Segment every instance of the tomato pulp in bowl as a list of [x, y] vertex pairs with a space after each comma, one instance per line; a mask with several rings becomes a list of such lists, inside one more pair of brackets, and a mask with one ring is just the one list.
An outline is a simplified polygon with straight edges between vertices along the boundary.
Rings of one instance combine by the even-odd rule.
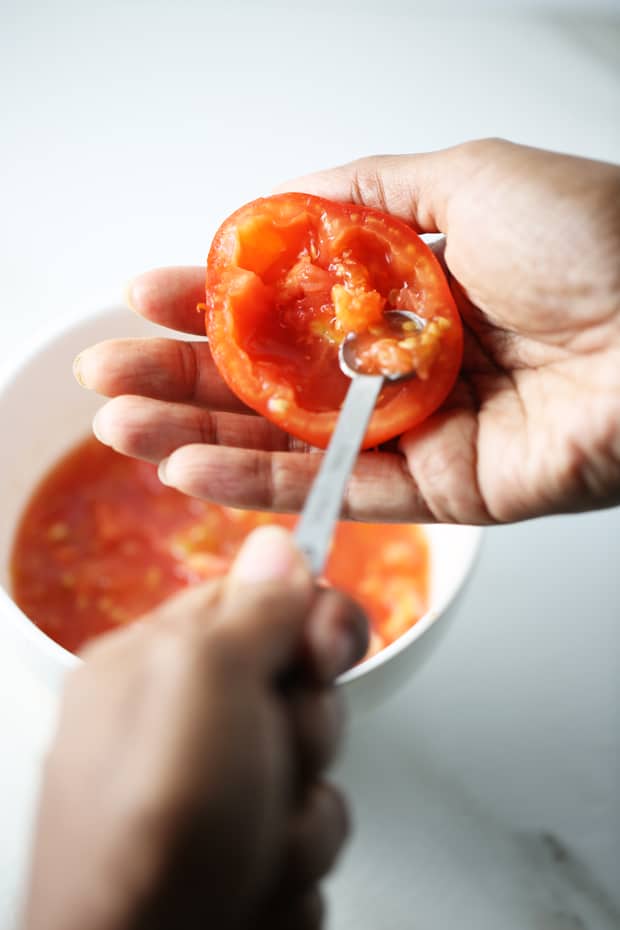
[[[160, 484], [155, 466], [120, 455], [91, 437], [81, 442], [45, 475], [26, 507], [16, 533], [11, 566], [13, 599], [41, 630], [72, 653], [98, 635], [141, 616], [183, 587], [225, 574], [245, 536], [260, 524], [275, 523], [292, 528], [297, 517], [231, 509], [191, 498]], [[369, 656], [376, 654], [409, 629], [427, 611], [429, 587], [429, 550], [423, 528], [410, 525], [373, 525], [341, 523], [337, 528], [326, 572], [326, 581], [349, 593], [365, 607], [372, 625]]]

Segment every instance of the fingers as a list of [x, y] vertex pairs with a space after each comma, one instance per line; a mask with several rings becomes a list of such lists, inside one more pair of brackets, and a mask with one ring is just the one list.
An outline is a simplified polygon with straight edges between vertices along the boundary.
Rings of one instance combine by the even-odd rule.
[[347, 838], [350, 829], [348, 811], [342, 794], [332, 786], [325, 783], [316, 783], [308, 794], [304, 805], [291, 823], [283, 854], [283, 871], [280, 881], [280, 889], [276, 899], [268, 911], [268, 922], [260, 923], [261, 930], [305, 930], [321, 930], [324, 918], [324, 905], [317, 884], [332, 868]]
[[[283, 512], [296, 512], [301, 510], [321, 460], [318, 454], [253, 450], [243, 450], [207, 445], [191, 445], [179, 449], [160, 465], [160, 481], [192, 496], [235, 507]], [[407, 467], [403, 456], [397, 453], [369, 452], [360, 455], [349, 483], [343, 504], [343, 517], [359, 520], [393, 522], [427, 522], [434, 519]]]
[[300, 191], [334, 200], [356, 203], [390, 213], [413, 225], [418, 231], [426, 233], [448, 233], [451, 218], [450, 209], [452, 200], [480, 171], [499, 158], [505, 159], [520, 158], [520, 147], [499, 139], [481, 139], [434, 152], [408, 155], [387, 155], [366, 157], [347, 164], [294, 179], [278, 186], [275, 192]]
[[203, 443], [241, 448], [280, 451], [303, 447], [301, 443], [261, 417], [229, 413], [213, 412], [196, 406], [165, 402], [137, 396], [121, 396], [112, 400], [98, 411], [93, 422], [93, 432], [101, 442], [126, 455], [157, 463], [184, 445]]
[[345, 672], [363, 658], [368, 648], [369, 640], [369, 627], [368, 620], [362, 608], [349, 597], [334, 589], [321, 589], [318, 595], [306, 628], [306, 656], [315, 680], [320, 683], [330, 682]]
[[[256, 657], [260, 665], [274, 671], [289, 671], [302, 660], [306, 677], [315, 685], [326, 686], [364, 655], [368, 641], [368, 623], [361, 609], [349, 598], [329, 588], [316, 593], [314, 581], [304, 558], [296, 547], [292, 535], [280, 526], [262, 526], [249, 535], [240, 549], [225, 583], [217, 622], [229, 632], [239, 631], [249, 653]], [[338, 711], [330, 701], [316, 704], [318, 733], [311, 730], [312, 700], [307, 707], [299, 706], [299, 728], [307, 747], [306, 752], [320, 760], [330, 758], [339, 733]]]
[[127, 287], [126, 296], [130, 308], [143, 317], [160, 325], [191, 334], [205, 335], [204, 309], [198, 309], [198, 304], [203, 303], [205, 299], [205, 267], [184, 267], [162, 267], [145, 273], [132, 280]]
[[284, 895], [281, 902], [273, 906], [268, 913], [268, 918], [257, 926], [256, 930], [320, 930], [324, 925], [325, 908], [321, 894], [316, 887], [302, 894], [291, 899], [290, 896]]
[[[93, 424], [97, 438], [122, 453], [158, 463], [162, 482], [189, 495], [228, 506], [279, 512], [298, 512], [302, 508], [321, 461], [321, 455], [287, 450], [299, 449], [300, 443], [261, 418], [228, 413], [214, 413], [195, 407], [135, 397], [118, 397], [100, 410]], [[496, 521], [480, 491], [477, 472], [478, 421], [476, 411], [459, 404], [441, 412], [400, 439], [400, 452], [369, 452], [361, 454], [344, 496], [343, 517], [374, 522], [449, 522], [483, 524]]]
[[344, 708], [340, 691], [332, 688], [318, 688], [305, 686], [296, 686], [287, 696], [292, 722], [292, 733], [295, 746], [297, 766], [300, 782], [306, 784], [329, 766], [334, 759], [342, 738], [344, 727]]
[[259, 673], [276, 676], [290, 669], [298, 659], [303, 645], [303, 630], [314, 596], [314, 582], [304, 558], [295, 546], [291, 535], [280, 526], [262, 526], [247, 537], [237, 555], [226, 581], [217, 618], [218, 632], [233, 650], [241, 650], [250, 658], [253, 666]]
[[476, 411], [461, 408], [436, 413], [417, 428], [403, 435], [400, 441], [400, 447], [407, 461], [407, 467], [436, 521], [443, 523], [460, 523], [482, 525], [497, 522], [481, 492], [482, 485], [479, 463], [482, 443], [479, 418]]
[[74, 374], [81, 385], [105, 396], [113, 397], [126, 394], [147, 396], [159, 400], [192, 403], [216, 410], [236, 412], [251, 412], [226, 386], [215, 366], [207, 343], [155, 338], [151, 339], [114, 339], [105, 341], [84, 350], [74, 361]]
[[283, 882], [294, 887], [301, 887], [315, 883], [326, 875], [332, 868], [345, 842], [350, 830], [348, 810], [342, 794], [334, 787], [326, 783], [315, 783], [308, 794], [304, 805], [292, 822], [285, 848]]

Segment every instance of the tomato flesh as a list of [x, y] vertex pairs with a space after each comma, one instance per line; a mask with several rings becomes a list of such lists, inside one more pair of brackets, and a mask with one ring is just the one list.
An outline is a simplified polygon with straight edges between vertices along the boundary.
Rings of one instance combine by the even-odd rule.
[[421, 422], [441, 404], [454, 384], [462, 357], [462, 326], [446, 280], [431, 250], [408, 225], [392, 217], [367, 208], [332, 203], [306, 194], [282, 194], [252, 202], [226, 220], [214, 238], [207, 265], [206, 327], [214, 360], [227, 383], [244, 402], [292, 434], [322, 448], [328, 442], [349, 383], [338, 364], [338, 347], [347, 334], [380, 325], [386, 309], [412, 310], [430, 323], [442, 321], [431, 361], [419, 368], [419, 376], [406, 384], [388, 385], [383, 389], [363, 445], [371, 447]]
[[[236, 510], [196, 500], [161, 485], [154, 466], [125, 457], [89, 438], [58, 463], [35, 491], [24, 512], [14, 540], [11, 569], [14, 602], [46, 633], [70, 651], [77, 651], [92, 638], [139, 617], [182, 588], [226, 573], [245, 536], [255, 527], [270, 522], [292, 528], [296, 517]], [[428, 608], [429, 554], [424, 529], [415, 526], [342, 523], [337, 527], [326, 574], [327, 581], [346, 591], [366, 608], [372, 624], [371, 652], [377, 652], [411, 627]]]

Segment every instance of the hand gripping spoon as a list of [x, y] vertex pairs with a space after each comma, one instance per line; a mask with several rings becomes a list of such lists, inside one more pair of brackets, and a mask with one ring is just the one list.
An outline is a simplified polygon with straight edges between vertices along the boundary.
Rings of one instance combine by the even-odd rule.
[[[358, 333], [350, 333], [341, 344], [339, 350], [339, 365], [351, 381], [333, 433], [320, 467], [306, 501], [294, 534], [296, 544], [306, 557], [314, 576], [321, 576], [328, 555], [334, 527], [340, 515], [345, 488], [355, 463], [376, 403], [385, 381], [395, 382], [415, 376], [415, 369], [412, 357], [404, 352], [397, 353], [401, 345], [407, 350], [407, 340], [425, 327], [427, 321], [410, 311], [390, 310], [385, 312], [383, 326]], [[373, 355], [373, 351], [386, 337], [397, 351], [392, 357], [395, 364], [382, 364], [380, 356]]]

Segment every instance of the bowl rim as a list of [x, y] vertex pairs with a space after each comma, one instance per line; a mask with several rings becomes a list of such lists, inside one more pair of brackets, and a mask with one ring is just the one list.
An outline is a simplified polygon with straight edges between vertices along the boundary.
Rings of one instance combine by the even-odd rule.
[[[122, 310], [125, 305], [119, 292], [109, 289], [91, 295], [87, 300], [74, 302], [71, 309], [66, 309], [41, 325], [35, 335], [25, 336], [16, 342], [14, 349], [0, 365], [0, 396], [20, 374], [22, 370], [52, 343], [75, 329], [108, 315], [115, 310]], [[66, 649], [45, 633], [25, 614], [12, 598], [9, 589], [0, 583], [0, 605], [16, 634], [25, 638], [61, 668], [69, 669], [80, 664], [80, 657]]]
[[470, 577], [479, 557], [485, 528], [480, 526], [449, 524], [416, 524], [422, 526], [459, 526], [470, 531], [471, 541], [457, 581], [449, 595], [442, 600], [439, 606], [427, 611], [404, 633], [377, 653], [350, 669], [338, 678], [338, 684], [350, 683], [379, 668], [404, 651], [447, 614], [450, 607], [462, 591]]
[[[25, 337], [16, 344], [15, 350], [0, 366], [0, 395], [29, 363], [52, 343], [71, 331], [124, 309], [131, 311], [122, 300], [120, 293], [107, 291], [80, 303], [80, 311], [66, 311], [40, 328], [35, 337]], [[480, 551], [484, 528], [480, 526], [464, 525], [470, 534], [469, 549], [463, 562], [458, 578], [449, 595], [437, 606], [428, 611], [402, 635], [374, 655], [358, 664], [338, 678], [338, 684], [347, 684], [363, 677], [387, 663], [414, 643], [442, 617], [459, 594], [470, 576]], [[10, 591], [0, 585], [0, 604], [7, 613], [14, 627], [35, 645], [47, 653], [47, 657], [67, 670], [81, 663], [81, 658], [68, 650], [42, 631], [19, 607], [10, 595]], [[153, 322], [154, 331], [163, 329]], [[426, 524], [433, 526], [454, 524]]]

